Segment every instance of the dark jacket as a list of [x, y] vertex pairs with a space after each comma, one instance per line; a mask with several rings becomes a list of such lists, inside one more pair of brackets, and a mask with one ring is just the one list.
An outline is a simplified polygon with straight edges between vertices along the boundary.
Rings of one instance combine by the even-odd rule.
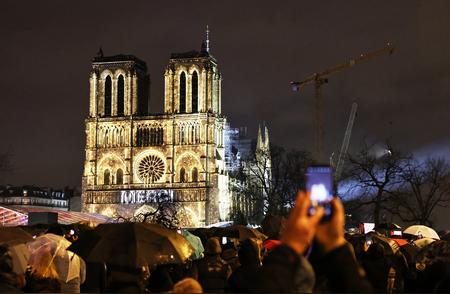
[[374, 292], [373, 288], [369, 282], [364, 276], [364, 271], [359, 267], [349, 243], [335, 249], [322, 257], [314, 267], [327, 278], [329, 291], [334, 292], [350, 292], [369, 293]]
[[205, 292], [223, 292], [227, 285], [227, 281], [231, 273], [231, 267], [217, 254], [212, 255], [207, 255], [202, 259], [198, 261], [198, 269], [199, 281], [203, 288]]
[[233, 292], [251, 292], [256, 278], [257, 273], [261, 266], [258, 249], [257, 245], [252, 242], [252, 241], [248, 239], [243, 241], [239, 250], [238, 254], [239, 262], [242, 265], [236, 269], [230, 277], [228, 281], [229, 289]]
[[382, 245], [377, 243], [373, 243], [368, 250], [363, 256], [362, 264], [366, 272], [367, 277], [371, 284], [377, 292], [386, 292], [387, 290], [388, 275], [391, 267], [391, 263], [387, 256], [385, 256], [384, 249]]
[[81, 293], [89, 292], [93, 293], [94, 292], [104, 292], [106, 288], [107, 278], [107, 268], [105, 263], [96, 263], [86, 262], [86, 278], [84, 283], [80, 287]]
[[[348, 245], [344, 245], [328, 253], [321, 258], [316, 266], [327, 278], [329, 291], [334, 292], [358, 292], [363, 293], [374, 292], [368, 281], [362, 276], [352, 252]], [[264, 264], [258, 273], [258, 277], [255, 281], [253, 292], [294, 292], [299, 287], [296, 284], [297, 278], [296, 276], [301, 265], [300, 258], [292, 249], [283, 244], [272, 251], [270, 255], [266, 257]]]

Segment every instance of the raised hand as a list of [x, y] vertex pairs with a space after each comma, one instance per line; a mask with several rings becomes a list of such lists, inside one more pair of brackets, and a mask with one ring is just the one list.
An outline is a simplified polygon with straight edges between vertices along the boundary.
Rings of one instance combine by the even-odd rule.
[[310, 195], [300, 191], [297, 195], [296, 204], [292, 209], [289, 217], [285, 225], [281, 240], [283, 243], [290, 247], [300, 255], [302, 255], [305, 251], [313, 239], [316, 232], [316, 229], [324, 213], [323, 207], [319, 207], [315, 210], [315, 214], [311, 216], [308, 215], [308, 210], [311, 204]]
[[342, 203], [338, 198], [334, 198], [331, 202], [333, 213], [331, 218], [328, 222], [320, 223], [317, 228], [316, 235], [316, 239], [323, 247], [325, 253], [329, 252], [336, 248], [341, 246], [346, 243], [344, 236], [344, 228], [345, 220], [344, 209]]

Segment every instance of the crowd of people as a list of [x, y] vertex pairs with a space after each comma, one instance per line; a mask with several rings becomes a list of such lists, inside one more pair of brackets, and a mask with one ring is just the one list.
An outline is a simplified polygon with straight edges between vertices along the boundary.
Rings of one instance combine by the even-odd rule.
[[[137, 268], [122, 267], [104, 262], [85, 261], [73, 253], [69, 257], [71, 262], [77, 259], [76, 273], [61, 269], [62, 263], [49, 250], [35, 255], [27, 261], [27, 268], [22, 274], [14, 269], [17, 256], [11, 253], [7, 244], [0, 245], [0, 292], [73, 292], [122, 292], [177, 293], [230, 292], [234, 293], [251, 292], [296, 292], [300, 293], [331, 292], [450, 292], [450, 254], [447, 240], [433, 240], [420, 248], [412, 237], [396, 245], [381, 233], [372, 232], [368, 234], [347, 234], [344, 229], [344, 208], [339, 199], [332, 200], [333, 215], [329, 221], [323, 221], [324, 210], [319, 207], [313, 216], [309, 214], [310, 200], [307, 194], [300, 192], [289, 217], [278, 227], [264, 230], [268, 238], [227, 238], [224, 243], [221, 236], [211, 236], [200, 234], [204, 249], [200, 258], [187, 260], [182, 263], [160, 263]], [[66, 235], [64, 231], [52, 230], [51, 235]], [[431, 245], [435, 250], [427, 250]]]

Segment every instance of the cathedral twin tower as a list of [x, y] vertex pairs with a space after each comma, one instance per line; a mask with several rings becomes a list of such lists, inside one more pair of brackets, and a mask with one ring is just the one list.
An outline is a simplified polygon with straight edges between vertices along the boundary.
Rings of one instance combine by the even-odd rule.
[[227, 217], [229, 205], [228, 177], [225, 166], [224, 139], [225, 118], [221, 113], [221, 78], [216, 59], [210, 54], [208, 39], [200, 51], [172, 54], [164, 74], [165, 78], [164, 114], [150, 114], [148, 110], [149, 89], [150, 81], [145, 62], [132, 55], [105, 56], [101, 53], [93, 59], [90, 77], [90, 99], [89, 116], [86, 120], [86, 155], [83, 177], [83, 211], [113, 216], [131, 217], [145, 207], [151, 208], [153, 200], [163, 194], [169, 194], [174, 201], [181, 202], [186, 214], [183, 225], [200, 226], [216, 222]]

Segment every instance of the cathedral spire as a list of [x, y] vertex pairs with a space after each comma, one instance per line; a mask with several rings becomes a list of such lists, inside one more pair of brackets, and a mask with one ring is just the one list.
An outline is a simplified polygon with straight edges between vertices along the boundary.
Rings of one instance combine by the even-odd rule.
[[101, 47], [100, 45], [99, 50], [97, 53], [97, 57], [101, 57], [100, 58], [104, 56], [103, 50], [102, 49], [102, 45]]
[[258, 131], [257, 140], [256, 150], [262, 150], [264, 147], [264, 143], [262, 139], [261, 125], [259, 123], [258, 127]]
[[207, 24], [206, 29], [206, 52], [208, 52], [209, 54], [210, 49], [209, 42], [210, 44], [209, 35], [209, 27]]
[[264, 126], [265, 130], [264, 139], [264, 144], [266, 149], [269, 150], [270, 146], [269, 139], [269, 132], [267, 127], [266, 125]]

